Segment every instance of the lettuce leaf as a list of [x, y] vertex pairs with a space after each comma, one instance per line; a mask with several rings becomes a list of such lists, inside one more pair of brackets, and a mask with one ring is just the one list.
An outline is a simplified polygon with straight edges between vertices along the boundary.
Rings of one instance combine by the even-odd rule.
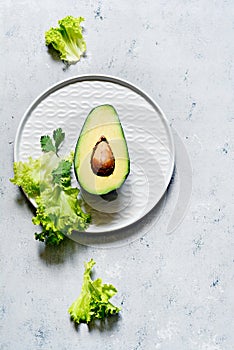
[[91, 322], [95, 318], [99, 319], [103, 319], [111, 315], [117, 314], [121, 309], [113, 305], [109, 300], [112, 297], [117, 293], [117, 289], [113, 285], [109, 284], [102, 284], [102, 280], [99, 278], [93, 281], [91, 278], [91, 271], [96, 262], [92, 259], [87, 263], [85, 263], [85, 269], [83, 279], [83, 283], [80, 295], [72, 304], [68, 310], [72, 320], [77, 324], [83, 322], [87, 323]]
[[60, 160], [53, 152], [49, 152], [36, 159], [29, 157], [28, 162], [24, 162], [20, 161], [18, 162], [14, 162], [13, 168], [14, 172], [14, 178], [10, 179], [12, 183], [21, 187], [28, 197], [35, 199], [44, 189], [52, 185], [52, 177], [51, 173], [53, 169], [57, 167], [60, 161]]
[[88, 226], [91, 220], [91, 216], [82, 210], [82, 200], [78, 199], [79, 189], [71, 186], [71, 171], [74, 154], [72, 151], [68, 157], [62, 159], [58, 157], [57, 152], [60, 145], [64, 138], [64, 134], [60, 128], [53, 132], [54, 144], [48, 135], [41, 137], [41, 147], [44, 154], [36, 159], [29, 158], [28, 162], [14, 162], [14, 178], [9, 180], [14, 184], [20, 186], [28, 197], [34, 199], [37, 206], [35, 217], [32, 218], [33, 224], [42, 226], [42, 232], [35, 234], [35, 238], [48, 244], [58, 245], [65, 237], [65, 236], [71, 234], [73, 230], [84, 231]]
[[76, 18], [72, 16], [68, 16], [58, 21], [59, 27], [53, 28], [53, 27], [46, 31], [45, 36], [46, 45], [48, 46], [50, 45], [56, 50], [60, 53], [60, 59], [66, 61], [69, 63], [75, 63], [80, 60], [80, 58], [86, 50], [86, 44], [83, 38], [82, 29], [80, 24], [85, 18], [81, 17]]
[[73, 230], [84, 231], [90, 222], [91, 218], [89, 214], [84, 213], [80, 206], [80, 202], [78, 199], [79, 190], [70, 186], [66, 187], [56, 184], [52, 187], [50, 187], [43, 191], [36, 199], [37, 206], [36, 215], [32, 220], [35, 225], [42, 225], [42, 233], [35, 233], [35, 238], [46, 243], [55, 245], [60, 243], [64, 239], [64, 235], [68, 235], [72, 233]]

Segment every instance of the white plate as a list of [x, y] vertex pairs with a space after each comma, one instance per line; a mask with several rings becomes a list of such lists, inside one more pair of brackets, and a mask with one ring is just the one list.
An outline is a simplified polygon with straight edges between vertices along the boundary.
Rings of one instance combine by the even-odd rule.
[[61, 127], [65, 132], [65, 141], [61, 149], [63, 154], [67, 154], [74, 149], [80, 132], [84, 122], [91, 109], [102, 104], [110, 104], [114, 106], [118, 113], [127, 141], [130, 157], [130, 173], [125, 183], [118, 191], [118, 196], [113, 202], [108, 202], [98, 196], [82, 193], [85, 200], [91, 207], [92, 223], [86, 231], [96, 233], [118, 230], [136, 222], [148, 213], [161, 199], [170, 181], [173, 171], [175, 154], [172, 134], [168, 123], [161, 109], [149, 96], [133, 85], [125, 81], [110, 76], [96, 75], [86, 75], [68, 79], [57, 84], [48, 89], [33, 102], [24, 115], [17, 131], [14, 153], [15, 161], [26, 161], [29, 156], [37, 157], [41, 154], [40, 143], [40, 135], [51, 134], [54, 129]]

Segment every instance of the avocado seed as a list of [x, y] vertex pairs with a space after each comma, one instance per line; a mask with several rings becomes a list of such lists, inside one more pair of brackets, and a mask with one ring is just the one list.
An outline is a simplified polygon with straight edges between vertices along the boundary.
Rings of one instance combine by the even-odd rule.
[[105, 136], [101, 136], [101, 137], [94, 147], [91, 157], [91, 166], [93, 173], [97, 175], [98, 176], [106, 177], [112, 174], [114, 170], [115, 166], [115, 159], [113, 153], [109, 144]]

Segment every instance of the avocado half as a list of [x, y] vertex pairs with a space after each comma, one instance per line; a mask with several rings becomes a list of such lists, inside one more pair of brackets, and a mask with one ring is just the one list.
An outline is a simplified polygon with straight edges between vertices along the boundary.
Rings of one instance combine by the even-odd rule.
[[130, 160], [126, 141], [123, 130], [117, 112], [113, 106], [107, 104], [93, 108], [86, 119], [77, 142], [74, 159], [74, 168], [77, 179], [81, 187], [91, 194], [103, 195], [119, 188], [125, 181], [130, 171]]

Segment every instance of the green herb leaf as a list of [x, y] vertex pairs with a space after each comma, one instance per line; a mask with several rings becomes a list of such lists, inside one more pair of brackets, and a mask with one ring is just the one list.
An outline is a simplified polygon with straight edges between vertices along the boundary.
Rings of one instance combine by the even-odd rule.
[[63, 141], [65, 137], [65, 133], [63, 132], [61, 128], [57, 128], [59, 129], [54, 130], [53, 134], [53, 138], [55, 142], [56, 154], [58, 151], [59, 147]]
[[41, 144], [41, 148], [43, 152], [48, 152], [53, 151], [51, 152], [56, 152], [56, 150], [55, 146], [54, 146], [51, 138], [49, 137], [51, 136], [46, 135], [45, 136], [41, 136], [40, 142]]
[[71, 170], [72, 164], [70, 161], [66, 160], [61, 160], [57, 168], [52, 171], [53, 181], [56, 185], [56, 183], [61, 185], [64, 186], [70, 186], [71, 182]]

